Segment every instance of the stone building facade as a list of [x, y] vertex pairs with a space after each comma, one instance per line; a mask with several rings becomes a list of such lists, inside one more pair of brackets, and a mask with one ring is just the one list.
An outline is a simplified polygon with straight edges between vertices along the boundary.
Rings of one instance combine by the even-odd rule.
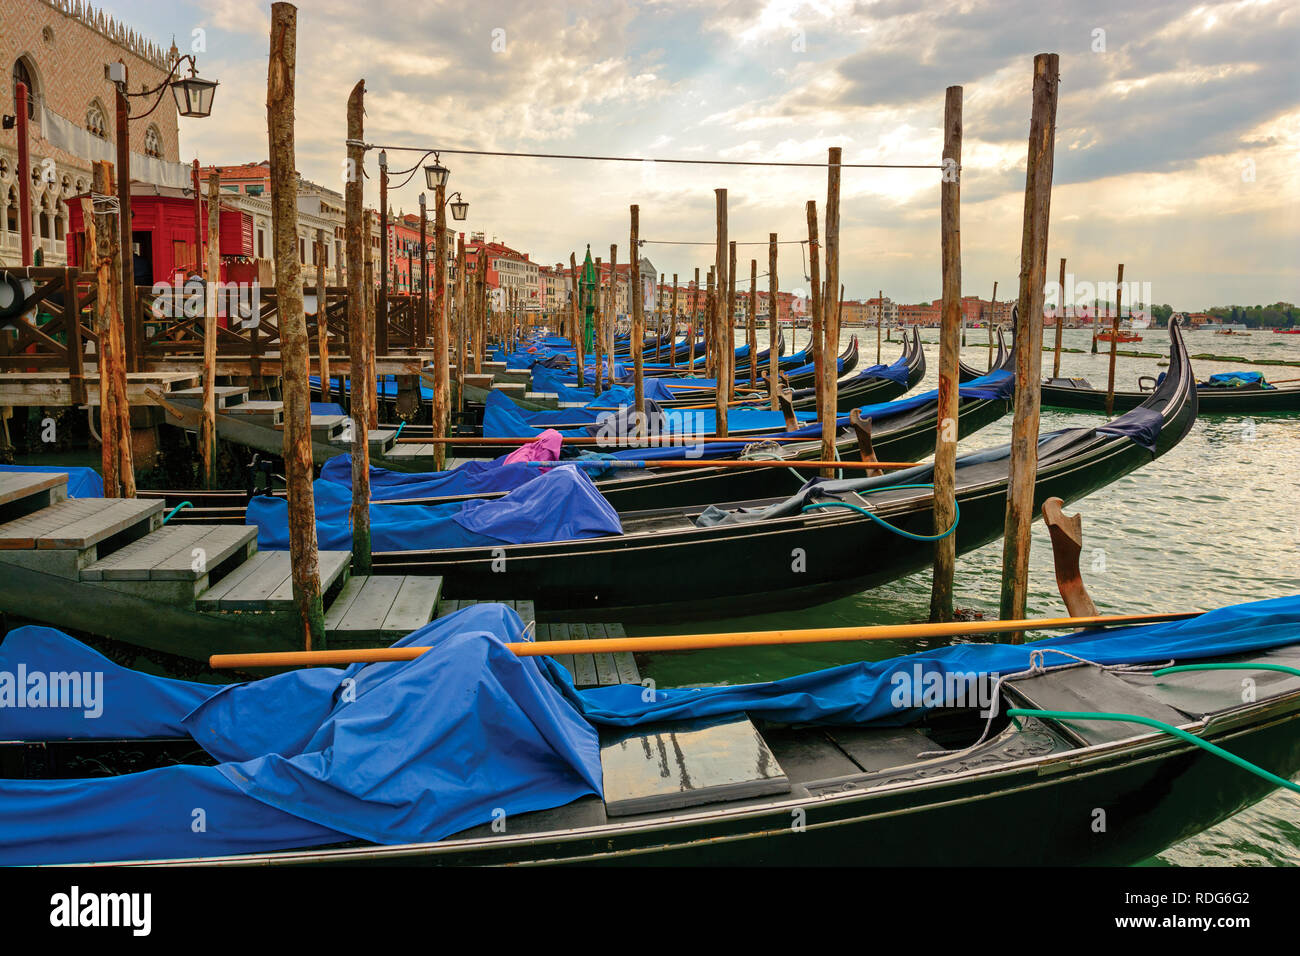
[[[15, 84], [20, 78], [30, 86], [29, 147], [33, 181], [31, 193], [33, 252], [39, 251], [44, 265], [62, 265], [66, 262], [67, 199], [89, 189], [92, 151], [111, 156], [115, 137], [115, 88], [105, 75], [105, 65], [121, 60], [128, 69], [128, 90], [135, 92], [156, 87], [167, 77], [176, 48], [166, 54], [157, 44], [81, 0], [0, 0], [0, 57], [5, 73], [0, 99], [0, 114], [15, 115]], [[0, 130], [0, 264], [20, 264], [17, 126]], [[141, 158], [173, 164], [179, 161], [178, 118], [172, 93], [165, 89], [155, 111], [128, 124], [130, 149]], [[154, 104], [152, 99], [132, 99], [132, 112], [144, 113]], [[87, 149], [65, 148], [72, 143], [86, 143]]]

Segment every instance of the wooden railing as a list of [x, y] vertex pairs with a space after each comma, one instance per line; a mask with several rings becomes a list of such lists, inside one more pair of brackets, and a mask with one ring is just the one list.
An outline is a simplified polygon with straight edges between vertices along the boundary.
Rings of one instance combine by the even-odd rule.
[[81, 275], [76, 268], [36, 267], [5, 267], [2, 271], [9, 276], [29, 279], [36, 287], [0, 321], [0, 372], [30, 371], [67, 373], [71, 384], [73, 402], [83, 404], [87, 401], [84, 368], [87, 343], [94, 343], [94, 352], [98, 355], [98, 335], [94, 325], [93, 308], [98, 293], [90, 274]]

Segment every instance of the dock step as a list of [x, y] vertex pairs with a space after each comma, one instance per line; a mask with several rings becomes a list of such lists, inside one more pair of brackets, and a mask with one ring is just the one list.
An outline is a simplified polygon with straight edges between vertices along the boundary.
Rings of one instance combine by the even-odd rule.
[[[221, 411], [246, 402], [250, 389], [245, 386], [214, 386], [214, 398], [216, 410]], [[183, 406], [201, 408], [203, 400], [203, 387], [175, 390], [167, 394], [170, 401]]]
[[[312, 414], [311, 419], [312, 440], [326, 442], [336, 442], [344, 435], [345, 431], [350, 431], [350, 419], [345, 415], [319, 414]], [[283, 412], [281, 408], [280, 421], [274, 426], [278, 430], [283, 430]]]
[[67, 499], [67, 473], [31, 472], [0, 472], [0, 521], [8, 522], [54, 505]]
[[74, 550], [83, 551], [119, 534], [136, 530], [142, 534], [161, 526], [163, 500], [127, 499], [67, 499], [43, 509], [0, 525], [0, 550]]
[[[246, 562], [232, 571], [199, 596], [196, 601], [197, 610], [226, 612], [243, 611], [284, 612], [297, 611], [293, 599], [291, 570], [288, 551], [258, 551]], [[328, 590], [349, 568], [351, 551], [319, 551], [318, 556], [321, 593]]]
[[234, 556], [246, 561], [256, 550], [257, 529], [252, 526], [217, 526], [194, 524], [166, 526], [92, 563], [82, 571], [82, 580], [92, 581], [196, 581]]
[[364, 647], [377, 643], [390, 644], [432, 621], [441, 594], [442, 578], [434, 576], [410, 576], [361, 575], [350, 577], [324, 617], [329, 648]]
[[283, 422], [283, 403], [279, 401], [245, 401], [226, 409], [225, 413], [232, 416], [239, 416], [244, 420], [257, 424], [272, 426], [280, 426]]

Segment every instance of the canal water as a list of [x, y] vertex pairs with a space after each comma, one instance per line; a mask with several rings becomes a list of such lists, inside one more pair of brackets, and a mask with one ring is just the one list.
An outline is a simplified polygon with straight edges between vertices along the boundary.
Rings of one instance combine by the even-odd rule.
[[[1300, 593], [1300, 415], [1200, 417], [1187, 437], [1169, 454], [1065, 509], [1083, 514], [1084, 579], [1102, 614], [1203, 608]], [[879, 659], [924, 649], [932, 644], [875, 642], [645, 655], [642, 673], [662, 686], [767, 680], [862, 659]], [[1294, 795], [1281, 793], [1148, 861], [1154, 865], [1300, 865], [1300, 815]], [[891, 584], [811, 609], [709, 622], [710, 631], [907, 623], [926, 619], [929, 608], [929, 571], [910, 575]], [[955, 604], [997, 618], [1002, 544], [1000, 540], [958, 559], [955, 580]], [[1199, 330], [1186, 335], [1189, 353], [1300, 361], [1300, 337], [1256, 331], [1250, 336], [1221, 336]], [[1033, 528], [1028, 616], [1054, 616], [1065, 612], [1055, 585], [1049, 538], [1040, 520]], [[1090, 355], [1091, 332], [1066, 329], [1062, 354], [1061, 372], [1106, 387], [1108, 354]], [[1193, 360], [1198, 379], [1220, 371], [1259, 369], [1272, 381], [1300, 377], [1300, 368]], [[1005, 443], [1010, 439], [1011, 415], [960, 440], [959, 454]], [[1135, 389], [1139, 375], [1158, 375], [1162, 358], [1118, 358], [1116, 388]], [[1100, 414], [1046, 408], [1042, 414], [1042, 432], [1101, 422]], [[961, 358], [980, 370], [988, 366], [987, 331], [970, 329]], [[928, 372], [917, 391], [937, 387], [938, 330], [923, 330]], [[1119, 346], [1124, 350], [1167, 353], [1168, 335], [1163, 329], [1147, 329], [1141, 342]], [[875, 363], [876, 332], [872, 329], [845, 330], [842, 347], [855, 331], [860, 337], [861, 366]], [[681, 633], [681, 624], [628, 629], [634, 634]], [[882, 346], [885, 364], [902, 354], [896, 335]], [[1051, 373], [1052, 355], [1043, 353], [1044, 374]], [[796, 346], [802, 349], [807, 332], [801, 329]]]

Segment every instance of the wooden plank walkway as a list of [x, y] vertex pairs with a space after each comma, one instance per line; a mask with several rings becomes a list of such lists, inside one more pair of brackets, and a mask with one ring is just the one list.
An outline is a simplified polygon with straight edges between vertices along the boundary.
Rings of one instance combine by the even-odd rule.
[[409, 576], [361, 575], [351, 577], [335, 600], [325, 618], [327, 645], [332, 648], [345, 647], [365, 647], [380, 643], [390, 644], [429, 623], [437, 609], [443, 580], [435, 576]]
[[[597, 624], [536, 623], [534, 602], [530, 600], [490, 602], [471, 600], [443, 600], [439, 606], [438, 617], [443, 617], [467, 607], [482, 603], [501, 603], [514, 608], [525, 625], [534, 622], [536, 641], [546, 641], [623, 638], [627, 636], [622, 623]], [[569, 672], [576, 687], [582, 688], [627, 683], [641, 683], [641, 678], [633, 654], [628, 651], [614, 654], [606, 653], [596, 654], [554, 655], [553, 659]]]

